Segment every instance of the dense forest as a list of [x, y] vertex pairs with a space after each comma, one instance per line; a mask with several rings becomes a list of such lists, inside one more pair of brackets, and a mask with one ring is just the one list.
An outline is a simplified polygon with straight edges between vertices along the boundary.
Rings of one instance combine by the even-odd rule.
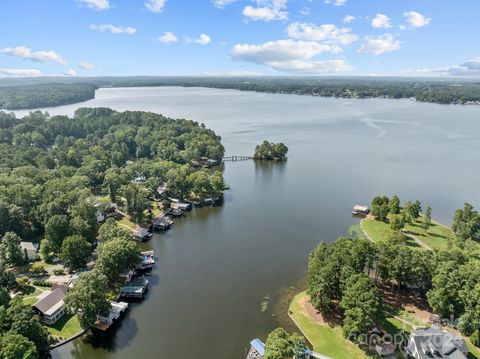
[[9, 109], [16, 109], [35, 108], [61, 105], [79, 102], [94, 98], [94, 89], [100, 87], [178, 86], [189, 87], [203, 87], [272, 93], [292, 94], [347, 98], [389, 98], [393, 99], [410, 98], [418, 101], [445, 104], [480, 104], [480, 83], [476, 81], [468, 81], [428, 79], [404, 78], [315, 78], [253, 77], [246, 78], [206, 77], [92, 77], [79, 79], [55, 78], [8, 79], [0, 79], [0, 108]]
[[78, 83], [74, 84], [68, 84], [53, 83], [49, 84], [0, 87], [0, 109], [14, 110], [21, 109], [31, 109], [43, 107], [50, 107], [76, 103], [86, 101], [94, 98], [97, 86], [93, 84]]
[[[11, 114], [0, 112], [0, 235], [11, 231], [24, 238], [34, 238], [43, 233], [45, 225], [52, 216], [69, 214], [73, 216], [77, 211], [85, 214], [89, 210], [75, 207], [91, 207], [89, 198], [94, 194], [105, 193], [114, 199], [123, 187], [131, 193], [134, 179], [140, 177], [145, 179], [145, 186], [153, 193], [161, 183], [167, 183], [170, 193], [178, 198], [187, 198], [193, 190], [198, 192], [207, 187], [220, 187], [224, 183], [217, 184], [219, 174], [212, 176], [204, 169], [195, 168], [189, 163], [204, 156], [220, 160], [225, 152], [219, 138], [214, 132], [193, 121], [169, 119], [157, 114], [144, 112], [127, 112], [119, 113], [107, 108], [81, 108], [76, 111], [74, 118], [63, 116], [50, 117], [38, 111], [20, 119]], [[215, 185], [209, 186], [211, 180]]]
[[[120, 206], [133, 219], [140, 223], [151, 214], [149, 207], [157, 196], [159, 187], [168, 188], [168, 194], [180, 199], [218, 197], [223, 193], [225, 185], [221, 171], [198, 165], [199, 160], [211, 159], [220, 164], [224, 153], [220, 137], [203, 125], [189, 120], [173, 120], [154, 113], [142, 112], [116, 112], [108, 108], [79, 108], [73, 118], [53, 116], [37, 111], [21, 119], [12, 114], [0, 112], [0, 358], [36, 358], [55, 340], [21, 296], [29, 291], [31, 282], [25, 271], [29, 258], [21, 249], [21, 240], [39, 242], [42, 261], [31, 264], [30, 273], [45, 272], [45, 264], [60, 260], [64, 267], [70, 271], [84, 270], [95, 248], [95, 264], [93, 270], [80, 275], [78, 282], [65, 298], [69, 311], [77, 315], [80, 325], [86, 329], [95, 323], [98, 314], [108, 314], [120, 275], [138, 262], [139, 252], [130, 229], [118, 225], [116, 219], [110, 218], [99, 228], [97, 215], [102, 201]], [[33, 281], [39, 285], [52, 285], [45, 281]]]

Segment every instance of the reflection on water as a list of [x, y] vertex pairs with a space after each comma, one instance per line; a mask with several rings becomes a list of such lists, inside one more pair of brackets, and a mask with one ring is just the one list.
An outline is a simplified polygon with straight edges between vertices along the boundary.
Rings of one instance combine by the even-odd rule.
[[[228, 155], [248, 155], [263, 140], [285, 143], [289, 147], [288, 162], [246, 161], [225, 164], [224, 176], [231, 189], [225, 193], [223, 205], [217, 207], [195, 208], [183, 218], [178, 218], [170, 231], [155, 234], [142, 248], [155, 250], [157, 259], [148, 296], [143, 303], [132, 305], [124, 319], [107, 340], [80, 339], [59, 349], [55, 355], [64, 358], [170, 358], [231, 359], [244, 358], [245, 348], [253, 337], [266, 338], [267, 333], [280, 324], [290, 326], [285, 314], [289, 297], [293, 292], [304, 288], [308, 255], [322, 239], [328, 242], [348, 233], [350, 225], [358, 222], [351, 215], [352, 204], [368, 202], [376, 194], [397, 195], [403, 200], [418, 199], [432, 207], [434, 218], [449, 223], [455, 210], [468, 201], [480, 207], [480, 194], [477, 190], [480, 167], [473, 164], [480, 163], [480, 106], [447, 106], [417, 103], [412, 101], [374, 99], [370, 100], [328, 99], [304, 96], [260, 94], [227, 90], [188, 88], [128, 88], [124, 89], [102, 89], [97, 94], [97, 99], [86, 102], [87, 106], [106, 106], [121, 110], [147, 110], [202, 122], [220, 134]], [[72, 113], [79, 105], [51, 109], [51, 113]], [[269, 296], [269, 309], [263, 313], [260, 304]]]

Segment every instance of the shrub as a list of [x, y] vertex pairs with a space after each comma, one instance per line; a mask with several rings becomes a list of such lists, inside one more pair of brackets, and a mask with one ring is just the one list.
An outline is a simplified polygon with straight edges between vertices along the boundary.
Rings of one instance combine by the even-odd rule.
[[28, 277], [21, 277], [16, 279], [17, 285], [19, 289], [19, 290], [23, 291], [24, 290], [29, 286], [30, 280]]
[[33, 285], [41, 287], [52, 287], [52, 283], [48, 281], [44, 280], [33, 280], [32, 283]]
[[65, 271], [62, 269], [57, 269], [53, 270], [53, 273], [56, 275], [61, 275], [65, 274]]
[[41, 275], [46, 272], [45, 268], [46, 268], [45, 264], [44, 264], [40, 262], [36, 262], [32, 264], [30, 268], [30, 272], [35, 275]]

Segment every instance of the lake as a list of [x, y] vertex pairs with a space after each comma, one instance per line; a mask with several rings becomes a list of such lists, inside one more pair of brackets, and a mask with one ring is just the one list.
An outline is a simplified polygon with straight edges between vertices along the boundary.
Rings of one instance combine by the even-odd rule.
[[[225, 164], [224, 175], [230, 187], [222, 206], [194, 210], [176, 222], [170, 231], [156, 235], [143, 247], [155, 250], [157, 258], [148, 295], [144, 303], [131, 305], [127, 315], [112, 334], [104, 338], [88, 338], [77, 340], [57, 350], [53, 356], [63, 358], [218, 358], [235, 359], [244, 358], [249, 341], [255, 337], [263, 338], [284, 319], [273, 309], [288, 288], [301, 286], [305, 279], [308, 255], [321, 240], [330, 241], [348, 233], [349, 226], [357, 222], [350, 215], [353, 204], [367, 204], [377, 194], [398, 195], [401, 200], [419, 200], [432, 207], [434, 218], [449, 225], [455, 209], [467, 201], [480, 207], [478, 183], [480, 176], [480, 107], [429, 104], [406, 100], [369, 99], [363, 100], [258, 93], [198, 88], [158, 87], [154, 88], [111, 88], [98, 90], [96, 99], [84, 103], [48, 109], [51, 114], [72, 114], [76, 108], [84, 106], [157, 112], [173, 118], [186, 118], [202, 122], [220, 134], [228, 155], [251, 155], [256, 144], [265, 139], [284, 142], [290, 149], [286, 163], [261, 163], [250, 161]], [[267, 296], [270, 300], [269, 310], [262, 312], [260, 306]]]

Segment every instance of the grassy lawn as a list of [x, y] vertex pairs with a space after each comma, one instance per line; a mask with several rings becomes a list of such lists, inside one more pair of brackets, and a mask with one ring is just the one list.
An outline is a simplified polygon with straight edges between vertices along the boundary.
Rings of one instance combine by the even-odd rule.
[[71, 337], [81, 331], [82, 329], [78, 320], [77, 316], [69, 314], [66, 314], [53, 325], [51, 326], [46, 326], [48, 330], [52, 335], [60, 337], [67, 339]]
[[131, 229], [135, 229], [136, 225], [126, 217], [122, 217], [122, 219], [118, 221], [119, 224], [127, 227]]
[[355, 237], [359, 237], [357, 238], [368, 240], [368, 239], [363, 232], [361, 228], [360, 224], [356, 224], [358, 225], [352, 225], [349, 229], [349, 235]]
[[414, 223], [405, 225], [405, 229], [414, 235], [427, 244], [431, 248], [440, 250], [448, 248], [449, 238], [453, 239], [456, 237], [453, 233], [450, 228], [435, 221], [432, 221], [432, 225], [426, 233], [421, 227], [422, 221], [422, 217], [418, 217]]
[[34, 286], [29, 286], [25, 291], [24, 297], [22, 300], [23, 304], [32, 306], [33, 305], [37, 302], [37, 296], [46, 290], [50, 290], [47, 288], [44, 290]]
[[413, 330], [413, 328], [405, 323], [386, 313], [384, 318], [382, 319], [381, 324], [384, 330], [389, 334], [393, 336], [397, 334], [399, 334], [403, 331], [407, 333], [411, 333]]
[[333, 327], [333, 328], [326, 324], [324, 325], [316, 323], [310, 317], [306, 315], [299, 302], [307, 295], [304, 291], [295, 296], [289, 307], [289, 312], [299, 328], [312, 344], [313, 350], [321, 354], [332, 357], [334, 359], [341, 359], [345, 358], [360, 359], [371, 358], [357, 346], [344, 338], [342, 330], [340, 326]]
[[[388, 238], [389, 235], [393, 234], [393, 230], [391, 229], [389, 224], [380, 221], [374, 220], [363, 220], [362, 223], [364, 229], [372, 240], [377, 243], [385, 242], [385, 238]], [[408, 238], [406, 243], [410, 247], [418, 249], [422, 249], [412, 238]]]
[[469, 353], [468, 358], [471, 359], [480, 359], [480, 349], [476, 347], [471, 343], [469, 339], [466, 339], [467, 347], [468, 345]]

